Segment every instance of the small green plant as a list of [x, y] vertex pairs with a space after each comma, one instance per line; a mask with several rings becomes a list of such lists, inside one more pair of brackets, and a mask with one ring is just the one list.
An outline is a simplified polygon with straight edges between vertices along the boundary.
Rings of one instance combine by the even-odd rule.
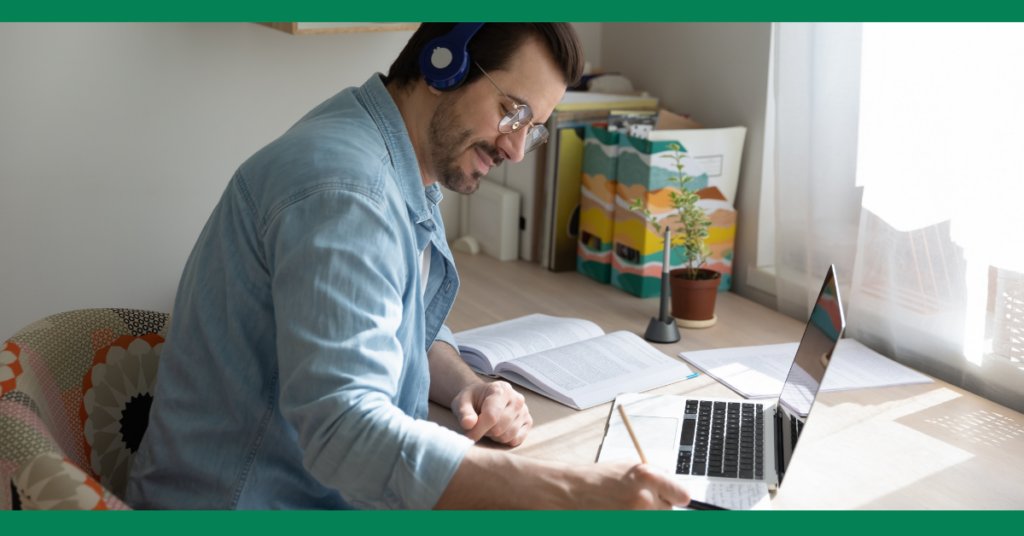
[[[697, 279], [710, 254], [710, 248], [704, 241], [709, 235], [709, 229], [711, 222], [707, 217], [703, 208], [697, 205], [699, 198], [696, 192], [685, 186], [695, 178], [684, 173], [682, 159], [686, 157], [686, 153], [677, 143], [672, 143], [668, 146], [673, 150], [673, 155], [662, 155], [662, 158], [673, 158], [679, 176], [667, 179], [679, 185], [680, 193], [670, 192], [669, 197], [676, 212], [675, 217], [681, 231], [673, 234], [670, 245], [666, 245], [679, 258], [680, 262], [687, 264], [686, 279]], [[661, 234], [662, 226], [647, 208], [643, 208], [643, 200], [638, 198], [630, 204], [629, 209], [640, 214]]]

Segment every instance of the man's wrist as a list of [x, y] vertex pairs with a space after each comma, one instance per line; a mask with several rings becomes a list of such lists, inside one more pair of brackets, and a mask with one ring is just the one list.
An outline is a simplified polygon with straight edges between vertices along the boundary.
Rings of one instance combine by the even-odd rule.
[[510, 465], [510, 472], [519, 476], [522, 481], [516, 483], [516, 489], [530, 490], [526, 493], [515, 495], [517, 502], [511, 507], [519, 509], [549, 509], [564, 510], [577, 508], [576, 493], [586, 488], [586, 480], [578, 467], [560, 462], [537, 460], [509, 453], [500, 453]]
[[454, 347], [440, 339], [436, 339], [428, 351], [428, 359], [431, 383], [430, 387], [429, 398], [433, 402], [450, 407], [455, 397], [467, 387], [476, 383], [484, 383], [482, 379], [464, 362]]
[[582, 489], [584, 481], [577, 467], [564, 463], [548, 462], [543, 470], [537, 471], [543, 483], [540, 487], [546, 490], [544, 494], [535, 496], [543, 503], [530, 507], [536, 509], [574, 510], [579, 508], [576, 500], [578, 492]]
[[570, 509], [578, 507], [574, 493], [585, 490], [588, 484], [577, 467], [558, 462], [536, 460], [504, 452], [476, 447], [472, 447], [466, 454], [463, 461], [438, 504], [439, 508], [559, 509]]

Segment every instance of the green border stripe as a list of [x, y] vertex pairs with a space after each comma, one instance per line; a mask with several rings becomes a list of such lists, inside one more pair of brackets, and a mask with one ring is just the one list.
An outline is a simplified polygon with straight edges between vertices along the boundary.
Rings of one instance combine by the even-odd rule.
[[265, 0], [183, 0], [172, 2], [147, 2], [120, 0], [90, 1], [55, 0], [47, 2], [7, 1], [0, 9], [0, 21], [16, 22], [69, 21], [105, 22], [158, 21], [164, 22], [325, 21], [436, 21], [440, 20], [537, 21], [566, 20], [585, 22], [741, 22], [792, 21], [991, 21], [1024, 20], [1024, 2], [985, 0], [966, 3], [946, 0], [930, 1], [917, 0], [896, 2], [888, 0], [864, 0], [860, 2], [827, 2], [807, 0], [768, 2], [761, 0], [734, 0], [727, 2], [713, 2], [633, 4], [609, 0], [563, 0], [558, 2], [527, 0], [512, 2], [470, 2], [461, 0], [438, 3], [419, 0], [393, 0], [385, 2], [330, 1], [320, 0], [275, 1]]
[[422, 535], [485, 534], [544, 536], [607, 535], [694, 534], [708, 531], [717, 536], [748, 534], [753, 530], [772, 536], [803, 534], [838, 536], [904, 536], [914, 534], [962, 536], [982, 531], [994, 534], [1017, 534], [1024, 523], [1024, 512], [781, 512], [496, 512], [132, 512], [122, 513], [52, 512], [0, 512], [5, 534], [37, 534], [45, 526], [79, 535], [104, 535], [123, 532], [151, 535], [250, 535], [279, 534], [312, 535]]

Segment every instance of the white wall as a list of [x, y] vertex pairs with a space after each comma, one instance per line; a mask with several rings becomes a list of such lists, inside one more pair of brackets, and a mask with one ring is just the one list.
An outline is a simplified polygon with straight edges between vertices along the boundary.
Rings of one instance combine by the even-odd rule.
[[601, 61], [602, 61], [601, 51], [604, 23], [571, 23], [576, 31], [584, 51], [585, 60], [591, 64], [592, 68], [596, 69], [602, 67]]
[[738, 212], [737, 239], [733, 262], [733, 290], [744, 296], [774, 308], [774, 297], [749, 286], [747, 282], [747, 266], [756, 264], [758, 225], [771, 23], [603, 23], [601, 39], [601, 56], [605, 70], [620, 72], [632, 80], [634, 86], [660, 98], [662, 105], [677, 112], [692, 114], [693, 119], [709, 127], [746, 126], [748, 130], [743, 154], [736, 205]]
[[181, 271], [198, 234], [237, 166], [262, 146], [281, 134], [311, 108], [345, 87], [362, 84], [375, 71], [386, 71], [412, 32], [388, 32], [340, 35], [294, 36], [251, 23], [231, 24], [0, 24], [0, 341], [39, 318], [62, 311], [94, 307], [123, 307], [170, 311]]
[[[0, 24], [0, 342], [44, 315], [80, 308], [121, 307], [171, 311], [180, 274], [196, 238], [235, 169], [255, 151], [281, 134], [310, 109], [347, 86], [361, 85], [374, 71], [386, 71], [413, 32], [294, 36], [253, 24]], [[577, 26], [588, 58], [599, 55], [601, 23], [584, 23]], [[457, 231], [457, 195], [451, 193], [443, 205], [446, 226]]]

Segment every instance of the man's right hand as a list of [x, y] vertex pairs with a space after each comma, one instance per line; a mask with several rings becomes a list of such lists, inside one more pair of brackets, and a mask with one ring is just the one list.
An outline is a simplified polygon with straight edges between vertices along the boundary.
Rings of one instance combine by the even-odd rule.
[[690, 498], [687, 492], [669, 473], [647, 464], [634, 464], [627, 462], [614, 462], [582, 466], [571, 466], [576, 478], [569, 481], [575, 483], [571, 490], [571, 497], [575, 500], [574, 509], [628, 509], [647, 510], [670, 509], [674, 506], [686, 506], [689, 502]]
[[471, 447], [434, 508], [443, 509], [669, 509], [673, 506], [686, 506], [690, 500], [687, 491], [668, 473], [649, 465], [623, 462], [577, 465], [538, 460], [490, 449]]

